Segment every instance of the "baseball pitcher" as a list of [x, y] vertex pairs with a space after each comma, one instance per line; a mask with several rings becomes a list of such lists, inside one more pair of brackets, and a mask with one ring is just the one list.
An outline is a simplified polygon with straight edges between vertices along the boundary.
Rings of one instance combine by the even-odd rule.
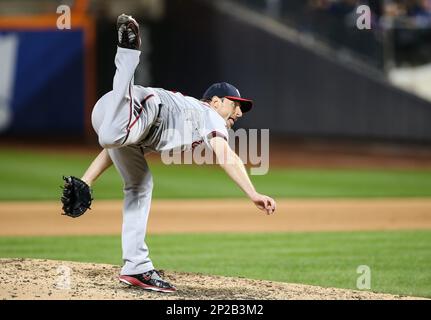
[[139, 25], [132, 17], [122, 14], [117, 19], [118, 47], [115, 59], [116, 71], [113, 81], [113, 90], [101, 97], [94, 107], [92, 114], [92, 125], [98, 136], [99, 144], [104, 148], [91, 164], [81, 179], [74, 177], [66, 177], [62, 200], [64, 214], [74, 217], [80, 216], [91, 204], [91, 186], [102, 173], [113, 163], [124, 181], [124, 196], [122, 238], [123, 265], [119, 279], [126, 284], [160, 292], [173, 292], [177, 289], [162, 278], [159, 272], [153, 266], [145, 240], [146, 231], [152, 196], [153, 182], [152, 176], [145, 158], [145, 153], [154, 152], [188, 151], [199, 145], [204, 144], [214, 152], [220, 165], [256, 206], [269, 215], [274, 213], [276, 205], [273, 199], [256, 191], [249, 178], [241, 160], [229, 146], [227, 129], [232, 127], [237, 119], [252, 108], [252, 100], [241, 98], [239, 91], [233, 86], [227, 83], [216, 83], [209, 87], [200, 100], [162, 89], [138, 86], [134, 84], [134, 73], [139, 61], [141, 40], [139, 34]]

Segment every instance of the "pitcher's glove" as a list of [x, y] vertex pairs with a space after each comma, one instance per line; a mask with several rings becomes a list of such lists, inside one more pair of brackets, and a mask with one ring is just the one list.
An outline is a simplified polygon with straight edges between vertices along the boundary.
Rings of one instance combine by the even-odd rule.
[[90, 187], [85, 182], [80, 179], [73, 176], [63, 177], [64, 183], [63, 189], [63, 193], [61, 198], [63, 213], [61, 214], [71, 217], [75, 218], [80, 216], [85, 213], [87, 209], [90, 209], [91, 203], [93, 199], [92, 196], [92, 191]]

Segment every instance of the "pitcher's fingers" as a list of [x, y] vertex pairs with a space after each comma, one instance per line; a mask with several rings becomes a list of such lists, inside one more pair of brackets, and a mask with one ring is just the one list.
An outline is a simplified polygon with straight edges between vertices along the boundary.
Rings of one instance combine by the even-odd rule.
[[264, 202], [265, 203], [265, 207], [266, 209], [270, 209], [272, 207], [270, 199], [266, 198]]
[[272, 199], [272, 205], [273, 213], [276, 209], [276, 204], [275, 200]]
[[269, 204], [271, 208], [271, 212], [273, 213], [274, 212], [276, 208], [275, 201], [274, 199], [268, 197]]
[[262, 210], [267, 214], [268, 214], [268, 208], [267, 204], [266, 199], [262, 199], [264, 200], [262, 202], [263, 206]]
[[272, 214], [273, 212], [273, 206], [270, 198], [268, 198], [267, 201], [267, 210], [268, 214]]

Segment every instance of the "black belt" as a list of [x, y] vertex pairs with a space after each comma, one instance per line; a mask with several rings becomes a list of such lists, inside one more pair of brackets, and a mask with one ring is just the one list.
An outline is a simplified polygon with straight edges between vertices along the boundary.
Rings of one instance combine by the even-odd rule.
[[162, 120], [160, 117], [160, 115], [163, 104], [159, 104], [159, 108], [156, 119], [155, 120], [151, 126], [151, 127], [145, 139], [148, 137], [152, 137], [157, 129], [159, 128], [162, 122]]

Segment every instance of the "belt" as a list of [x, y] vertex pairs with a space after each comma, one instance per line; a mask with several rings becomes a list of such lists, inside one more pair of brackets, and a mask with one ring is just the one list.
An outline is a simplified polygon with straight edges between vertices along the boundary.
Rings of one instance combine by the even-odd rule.
[[151, 126], [150, 129], [147, 134], [143, 140], [151, 139], [155, 133], [162, 123], [162, 118], [160, 117], [161, 111], [163, 104], [159, 104], [159, 109], [155, 120]]

